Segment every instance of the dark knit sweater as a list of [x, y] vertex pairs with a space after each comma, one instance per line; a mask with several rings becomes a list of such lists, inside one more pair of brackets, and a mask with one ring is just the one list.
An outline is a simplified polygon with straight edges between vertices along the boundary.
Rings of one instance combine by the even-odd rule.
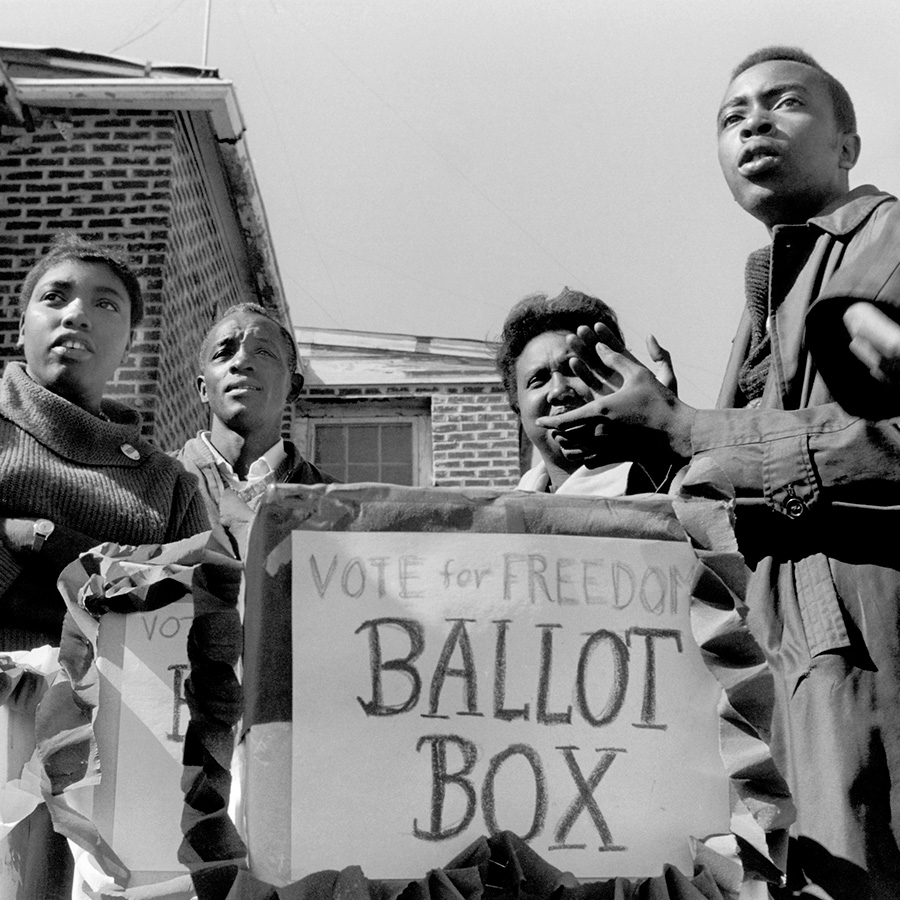
[[[218, 461], [199, 434], [196, 438], [189, 439], [182, 449], [172, 455], [191, 473], [197, 476], [211, 522], [218, 519], [222, 497], [226, 490], [233, 490], [220, 473]], [[335, 482], [332, 477], [322, 472], [303, 457], [292, 442], [285, 440], [286, 457], [279, 466], [271, 480], [276, 483], [312, 485]], [[249, 505], [255, 506], [257, 496], [266, 484], [259, 484], [245, 492], [235, 492]]]
[[[102, 413], [111, 421], [105, 421], [39, 386], [29, 377], [21, 363], [9, 363], [0, 382], [0, 517], [43, 517], [94, 538], [98, 544], [107, 541], [127, 544], [160, 543], [183, 539], [210, 527], [196, 481], [177, 463], [141, 438], [139, 415], [114, 401], [103, 400]], [[39, 557], [22, 560], [0, 546], [0, 650], [14, 649], [4, 637], [20, 642], [9, 632], [24, 629], [55, 636], [65, 608], [55, 586], [56, 572], [47, 572]]]
[[769, 311], [770, 270], [771, 266], [771, 246], [767, 246], [751, 253], [748, 257], [745, 269], [745, 296], [752, 326], [750, 345], [739, 376], [739, 385], [747, 406], [757, 406], [762, 396], [768, 375], [771, 355], [771, 344], [767, 326]]

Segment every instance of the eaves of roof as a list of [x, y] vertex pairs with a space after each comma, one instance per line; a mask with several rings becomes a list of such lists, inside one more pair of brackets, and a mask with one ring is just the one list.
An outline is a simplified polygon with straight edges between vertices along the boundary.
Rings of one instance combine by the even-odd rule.
[[44, 74], [57, 78], [75, 77], [155, 77], [159, 78], [176, 77], [218, 77], [218, 71], [212, 68], [153, 62], [93, 53], [65, 48], [23, 44], [7, 44], [0, 42], [0, 57], [11, 76], [40, 77]]
[[182, 66], [158, 65], [64, 49], [0, 44], [0, 107], [5, 87], [7, 107], [21, 123], [21, 107], [60, 107], [70, 109], [147, 110], [169, 110], [191, 114], [203, 114], [220, 149], [223, 171], [251, 259], [250, 264], [263, 303], [279, 310], [285, 322], [290, 323], [290, 316], [262, 200], [244, 137], [245, 125], [232, 81], [219, 78], [216, 70]]
[[13, 77], [18, 102], [26, 106], [60, 106], [68, 108], [109, 109], [164, 109], [207, 112], [217, 138], [221, 141], [232, 143], [243, 137], [245, 129], [232, 82], [223, 79], [173, 77], [164, 79], [152, 78], [83, 78], [73, 79]]
[[474, 339], [415, 335], [343, 329], [296, 326], [295, 337], [299, 346], [317, 354], [344, 355], [402, 355], [433, 358], [446, 357], [473, 361], [494, 360], [495, 349], [490, 342]]
[[498, 384], [500, 379], [494, 361], [494, 348], [488, 342], [471, 339], [421, 336], [326, 328], [296, 327], [294, 331], [305, 370], [308, 385], [337, 387], [369, 385], [431, 385]]

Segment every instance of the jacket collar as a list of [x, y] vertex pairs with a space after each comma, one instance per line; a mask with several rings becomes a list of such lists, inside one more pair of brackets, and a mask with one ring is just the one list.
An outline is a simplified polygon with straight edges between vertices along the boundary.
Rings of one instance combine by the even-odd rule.
[[847, 235], [860, 226], [869, 216], [876, 207], [887, 201], [897, 199], [891, 195], [867, 184], [859, 186], [828, 206], [817, 215], [807, 222], [835, 236]]

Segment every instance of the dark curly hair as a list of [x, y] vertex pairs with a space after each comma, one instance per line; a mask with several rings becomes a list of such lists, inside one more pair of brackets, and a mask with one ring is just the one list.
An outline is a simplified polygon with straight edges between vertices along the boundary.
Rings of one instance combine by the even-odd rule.
[[849, 94], [842, 84], [826, 70], [809, 54], [800, 48], [787, 46], [773, 46], [760, 49], [750, 54], [735, 67], [731, 74], [731, 82], [749, 68], [762, 63], [772, 61], [786, 61], [799, 63], [815, 69], [823, 79], [831, 97], [836, 122], [842, 133], [856, 133], [857, 124], [854, 106]]
[[72, 232], [62, 232], [55, 236], [44, 255], [35, 263], [25, 276], [19, 296], [19, 313], [23, 315], [36, 285], [46, 272], [57, 264], [71, 260], [101, 264], [109, 268], [125, 287], [130, 301], [130, 327], [134, 329], [143, 317], [143, 300], [139, 281], [130, 264], [126, 254], [118, 247], [87, 240]]
[[560, 294], [552, 298], [542, 293], [526, 296], [513, 307], [505, 320], [496, 355], [496, 362], [512, 410], [518, 414], [516, 374], [516, 362], [529, 342], [534, 338], [549, 331], [562, 331], [575, 332], [580, 325], [592, 326], [598, 322], [607, 326], [620, 341], [625, 343], [615, 312], [602, 300], [565, 287]]

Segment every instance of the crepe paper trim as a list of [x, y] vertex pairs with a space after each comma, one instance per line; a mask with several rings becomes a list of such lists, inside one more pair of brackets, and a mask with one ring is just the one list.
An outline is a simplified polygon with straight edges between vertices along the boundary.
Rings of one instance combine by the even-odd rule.
[[289, 885], [277, 887], [265, 883], [245, 871], [238, 871], [228, 893], [217, 895], [224, 900], [646, 900], [736, 900], [737, 895], [721, 891], [712, 873], [703, 866], [689, 878], [673, 866], [665, 866], [660, 876], [637, 879], [616, 878], [582, 884], [569, 873], [559, 871], [510, 831], [478, 839], [443, 868], [430, 871], [420, 879], [407, 882], [368, 880], [358, 866], [313, 873]]
[[[17, 717], [33, 717], [38, 703], [60, 671], [57, 648], [43, 646], [31, 650], [0, 653], [0, 702], [18, 713]], [[46, 780], [37, 751], [32, 744], [23, 750], [31, 755], [23, 765], [22, 769], [0, 785], [0, 841], [4, 841], [14, 827], [30, 815], [43, 801], [46, 785]], [[30, 738], [22, 734], [3, 732], [0, 737], [10, 748]], [[16, 718], [10, 722], [13, 728], [17, 727]]]
[[208, 533], [190, 539], [169, 544], [134, 547], [107, 543], [86, 553], [67, 567], [60, 576], [59, 587], [68, 609], [59, 650], [59, 669], [40, 701], [35, 715], [37, 748], [46, 782], [44, 796], [56, 831], [65, 836], [90, 858], [79, 861], [79, 876], [90, 896], [107, 897], [173, 896], [184, 893], [186, 875], [152, 885], [130, 886], [131, 873], [104, 839], [92, 821], [79, 810], [75, 791], [98, 784], [101, 775], [95, 730], [100, 675], [96, 664], [99, 617], [106, 612], [150, 612], [187, 596], [198, 562], [207, 558]]
[[235, 557], [235, 542], [224, 526], [218, 526], [210, 536], [207, 559], [195, 568], [192, 586], [195, 613], [188, 638], [188, 659], [191, 669], [185, 684], [185, 694], [191, 717], [185, 736], [183, 787], [185, 798], [182, 826], [183, 839], [177, 857], [190, 871], [199, 900], [209, 897], [224, 897], [235, 880], [240, 869], [246, 868], [246, 848], [228, 814], [231, 779], [230, 770], [238, 722], [241, 714], [242, 695], [237, 673], [243, 638], [238, 606], [243, 567]]
[[786, 781], [774, 763], [768, 743], [774, 700], [773, 680], [762, 650], [746, 624], [747, 608], [745, 598], [750, 573], [738, 551], [734, 530], [734, 489], [722, 471], [709, 460], [701, 459], [690, 466], [680, 484], [680, 495], [672, 502], [675, 512], [691, 539], [700, 563], [692, 592], [691, 624], [705, 663], [724, 691], [720, 706], [720, 752], [734, 793], [730, 828], [737, 839], [737, 853], [745, 871], [745, 879], [781, 884], [785, 881], [788, 830], [797, 815]]

